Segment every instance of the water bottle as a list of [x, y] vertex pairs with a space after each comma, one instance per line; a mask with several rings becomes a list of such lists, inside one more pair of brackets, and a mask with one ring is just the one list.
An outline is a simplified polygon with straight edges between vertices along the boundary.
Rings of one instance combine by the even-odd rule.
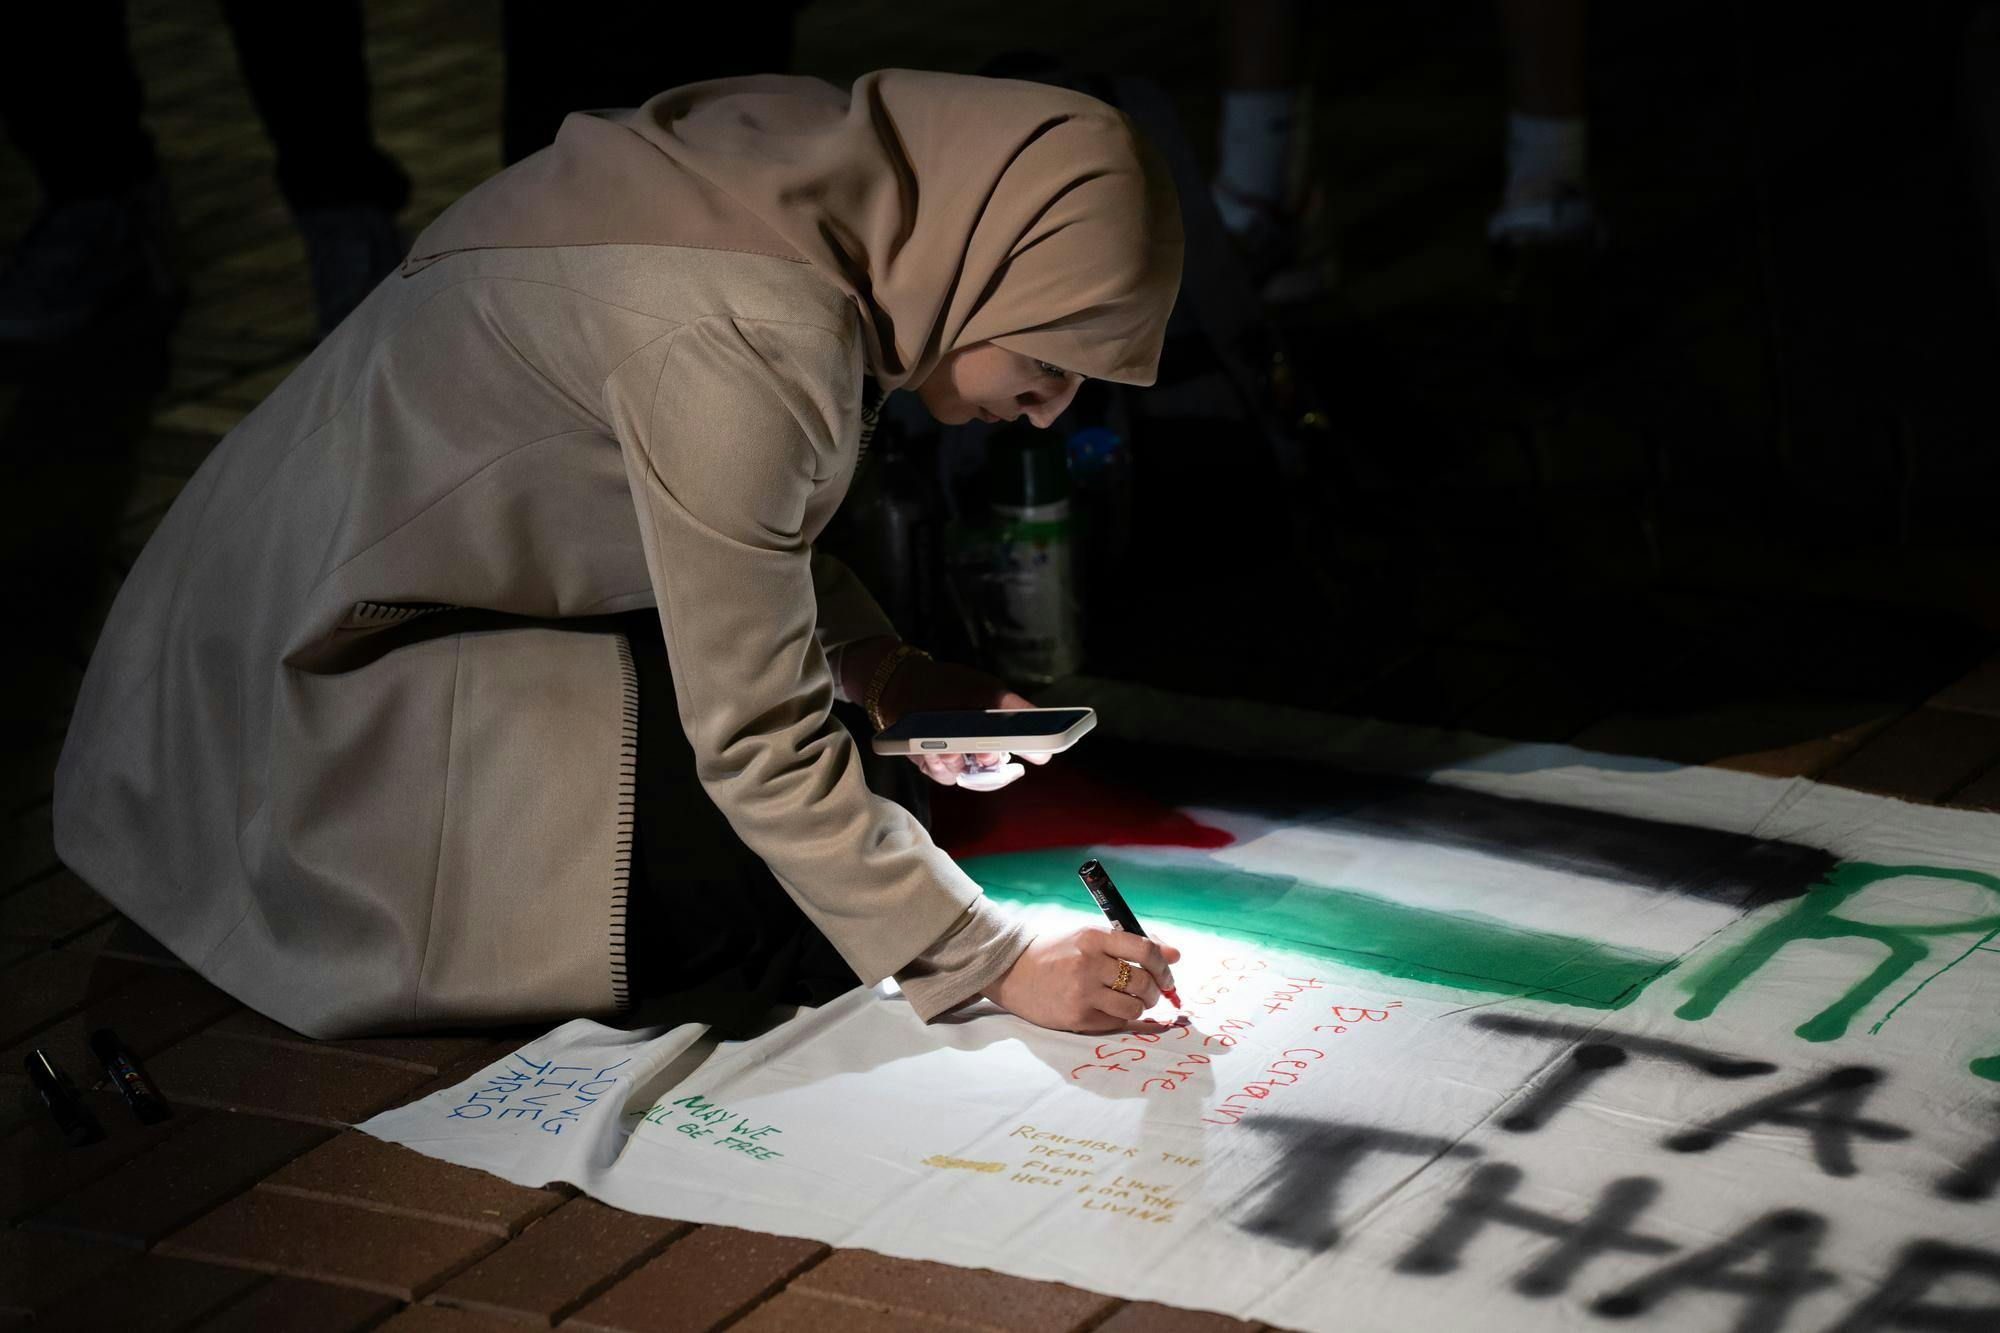
[[987, 650], [996, 671], [1007, 680], [1043, 685], [1077, 671], [1081, 664], [1081, 629], [1077, 594], [1072, 507], [1068, 461], [1063, 442], [1040, 431], [1018, 427], [996, 431], [989, 445], [987, 478], [992, 541], [988, 579]]

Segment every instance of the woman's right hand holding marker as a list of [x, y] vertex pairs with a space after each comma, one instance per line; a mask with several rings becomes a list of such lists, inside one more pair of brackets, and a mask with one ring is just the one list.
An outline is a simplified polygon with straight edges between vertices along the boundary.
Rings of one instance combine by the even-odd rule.
[[[1180, 959], [1180, 951], [1171, 945], [1106, 926], [1090, 925], [1063, 934], [1038, 936], [1004, 976], [984, 992], [985, 997], [1039, 1026], [1079, 1032], [1107, 1032], [1129, 1027], [1160, 1001], [1162, 990], [1175, 987], [1169, 964]], [[1122, 967], [1126, 980], [1122, 990], [1116, 988]]]

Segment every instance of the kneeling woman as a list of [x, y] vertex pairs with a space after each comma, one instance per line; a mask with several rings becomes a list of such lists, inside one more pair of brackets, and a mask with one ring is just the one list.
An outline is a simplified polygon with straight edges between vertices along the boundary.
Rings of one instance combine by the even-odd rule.
[[940, 419], [1054, 419], [1086, 375], [1149, 384], [1180, 273], [1180, 231], [1171, 186], [1120, 114], [1089, 98], [1041, 85], [886, 71], [841, 92], [814, 80], [768, 77], [690, 85], [624, 113], [570, 116], [556, 144], [475, 189], [422, 234], [405, 264], [218, 447], [181, 494], [120, 592], [88, 672], [58, 772], [55, 820], [61, 858], [182, 958], [249, 1005], [316, 1036], [610, 1013], [746, 961], [801, 957], [827, 941], [861, 983], [894, 975], [925, 1020], [983, 994], [1039, 1024], [1087, 1031], [1121, 1026], [1155, 998], [1174, 951], [1098, 929], [1032, 939], [990, 904], [905, 809], [869, 789], [857, 747], [830, 709], [875, 691], [880, 723], [914, 707], [1019, 705], [996, 681], [906, 652], [864, 588], [812, 545], [847, 490], [878, 395], [911, 387]]

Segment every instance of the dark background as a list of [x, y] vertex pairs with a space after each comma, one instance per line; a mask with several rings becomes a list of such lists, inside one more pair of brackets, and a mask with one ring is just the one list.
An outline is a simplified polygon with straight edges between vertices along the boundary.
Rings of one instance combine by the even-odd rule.
[[[2000, 625], [1995, 284], [2000, 19], [1993, 4], [1820, 9], [1713, 4], [1600, 4], [1590, 29], [1591, 182], [1610, 242], [1584, 269], [1521, 294], [1489, 253], [1483, 226], [1500, 188], [1503, 103], [1498, 25], [1490, 7], [1424, 0], [1398, 5], [1319, 5], [1304, 47], [1313, 90], [1310, 172], [1325, 198], [1308, 240], [1332, 256], [1339, 275], [1324, 298], [1273, 316], [1323, 416], [1300, 477], [1282, 481], [1261, 433], [1224, 412], [1140, 411], [1131, 432], [1142, 511], [1090, 611], [1090, 670], [1205, 694], [1242, 696], [1702, 761], [1821, 771], [1989, 653]], [[8, 809], [36, 819], [71, 698], [116, 583], [193, 466], [310, 348], [314, 323], [300, 240], [271, 179], [271, 155], [216, 8], [205, 0], [142, 0], [129, 6], [133, 49], [173, 198], [191, 298], [162, 355], [141, 328], [107, 327], [61, 357], [11, 367], [0, 396], [11, 639], [7, 677]], [[1149, 76], [1167, 90], [1197, 151], [1214, 157], [1221, 5], [1139, 3], [892, 4], [883, 0], [814, 0], [797, 14], [792, 69], [839, 81], [891, 64], [972, 71], [1005, 54], [1041, 50], [1079, 70]], [[500, 7], [428, 0], [366, 6], [375, 131], [415, 182], [402, 224], [410, 234], [500, 164]], [[1976, 752], [1949, 790], [1970, 786], [1991, 766], [1983, 720], [1957, 715], [1916, 740]], [[0, 155], [0, 244], [26, 227], [38, 200], [23, 163]], [[1184, 349], [1169, 371], [1195, 381], [1208, 369]]]

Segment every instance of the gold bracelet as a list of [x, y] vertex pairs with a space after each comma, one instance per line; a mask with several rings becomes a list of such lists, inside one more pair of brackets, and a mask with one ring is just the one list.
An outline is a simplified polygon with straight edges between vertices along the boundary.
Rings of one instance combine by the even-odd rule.
[[912, 656], [932, 660], [930, 654], [906, 642], [898, 642], [880, 661], [865, 692], [864, 708], [872, 724], [879, 733], [886, 725], [880, 710], [882, 696], [887, 686], [905, 660]]

